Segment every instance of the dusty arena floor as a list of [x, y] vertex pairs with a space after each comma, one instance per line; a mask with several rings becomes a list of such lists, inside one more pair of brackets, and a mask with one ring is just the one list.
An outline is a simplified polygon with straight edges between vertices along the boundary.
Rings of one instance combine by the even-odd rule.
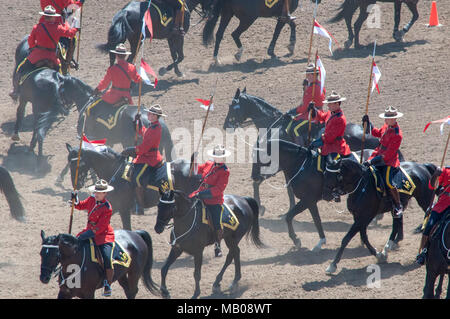
[[[404, 216], [405, 237], [398, 250], [390, 253], [387, 264], [380, 264], [381, 283], [379, 288], [367, 287], [368, 267], [377, 262], [356, 236], [348, 246], [334, 276], [325, 275], [325, 270], [335, 255], [342, 239], [352, 223], [352, 217], [346, 209], [346, 198], [339, 204], [320, 202], [319, 207], [327, 241], [320, 253], [311, 251], [319, 239], [309, 211], [295, 217], [294, 227], [302, 242], [301, 249], [295, 249], [288, 236], [286, 223], [280, 218], [290, 207], [281, 174], [261, 186], [261, 199], [267, 210], [260, 219], [261, 237], [267, 248], [259, 249], [246, 240], [241, 241], [242, 278], [237, 293], [212, 295], [212, 284], [224, 261], [214, 256], [212, 247], [205, 248], [200, 297], [229, 298], [359, 298], [367, 299], [421, 298], [426, 269], [414, 264], [420, 237], [411, 233], [422, 220], [423, 212], [413, 198]], [[381, 29], [369, 29], [364, 25], [360, 38], [363, 49], [336, 50], [333, 58], [328, 52], [328, 40], [315, 36], [315, 45], [327, 70], [326, 91], [336, 90], [348, 98], [343, 107], [348, 122], [359, 123], [364, 112], [373, 40], [377, 40], [376, 62], [382, 73], [380, 84], [381, 94], [373, 93], [368, 114], [376, 126], [383, 123], [377, 116], [390, 103], [406, 115], [399, 121], [404, 136], [401, 149], [406, 159], [419, 162], [431, 162], [439, 166], [446, 139], [439, 134], [439, 126], [432, 126], [424, 135], [423, 130], [426, 123], [447, 116], [450, 110], [448, 84], [450, 80], [449, 47], [450, 3], [438, 1], [439, 17], [444, 27], [427, 29], [431, 0], [422, 0], [419, 4], [420, 18], [406, 36], [404, 43], [396, 43], [391, 36], [393, 27], [393, 4], [381, 4]], [[245, 50], [240, 63], [234, 61], [235, 45], [230, 35], [238, 21], [233, 19], [225, 34], [220, 51], [223, 66], [210, 70], [213, 48], [201, 45], [202, 24], [191, 29], [185, 39], [185, 61], [180, 65], [186, 76], [178, 79], [172, 72], [160, 78], [156, 90], [148, 89], [142, 99], [144, 105], [160, 103], [167, 115], [169, 129], [186, 128], [192, 133], [196, 122], [197, 131], [204, 114], [194, 99], [207, 98], [217, 77], [219, 82], [215, 97], [215, 109], [210, 115], [207, 127], [221, 130], [228, 108], [237, 88], [247, 88], [248, 93], [262, 98], [285, 112], [301, 102], [303, 74], [306, 64], [313, 6], [304, 0], [295, 13], [297, 17], [297, 42], [294, 56], [286, 58], [289, 33], [288, 27], [283, 30], [275, 51], [279, 58], [271, 60], [266, 53], [275, 25], [275, 19], [260, 19], [241, 37]], [[49, 156], [50, 171], [43, 174], [34, 174], [19, 161], [16, 168], [10, 168], [16, 186], [23, 198], [28, 222], [20, 223], [12, 219], [3, 196], [0, 202], [0, 249], [2, 256], [0, 263], [0, 298], [56, 298], [58, 290], [56, 279], [45, 285], [39, 281], [41, 229], [49, 235], [68, 232], [70, 209], [66, 205], [71, 189], [70, 177], [66, 176], [62, 187], [54, 184], [66, 161], [67, 154], [65, 143], [78, 144], [76, 129], [77, 113], [74, 109], [65, 120], [49, 132], [44, 144], [44, 153]], [[22, 0], [21, 9], [9, 4], [0, 11], [2, 50], [0, 57], [0, 105], [2, 114], [0, 134], [0, 155], [5, 164], [10, 147], [17, 105], [9, 98], [16, 46], [39, 19], [38, 1]], [[128, 2], [124, 0], [86, 1], [80, 56], [80, 70], [71, 73], [95, 88], [109, 65], [109, 59], [94, 47], [106, 41], [107, 32], [114, 14]], [[132, 229], [145, 229], [152, 235], [155, 262], [151, 277], [160, 283], [160, 270], [169, 251], [169, 231], [158, 236], [155, 232], [156, 208], [150, 208], [141, 216], [132, 215]], [[193, 258], [183, 254], [169, 271], [167, 284], [173, 298], [190, 298], [194, 290]], [[226, 193], [252, 196], [251, 167], [247, 157], [247, 163], [229, 163], [231, 174]], [[342, 1], [323, 0], [316, 19], [333, 34], [342, 48], [348, 36], [344, 21], [332, 25], [327, 22], [335, 13]], [[166, 41], [154, 41], [145, 45], [145, 60], [156, 70], [171, 63]], [[368, 232], [369, 240], [380, 251], [390, 235], [392, 218], [386, 214], [377, 228], [371, 227]], [[28, 145], [30, 140], [31, 106], [28, 105], [24, 130], [21, 134], [21, 144]], [[86, 221], [85, 213], [75, 212], [73, 228], [75, 233], [84, 228]], [[233, 264], [226, 273], [222, 286], [224, 290], [231, 282], [234, 274]], [[114, 298], [126, 298], [120, 285], [113, 283]], [[137, 298], [154, 298], [141, 283]], [[119, 215], [115, 214], [110, 222], [116, 230], [122, 227]], [[401, 26], [410, 20], [410, 12], [404, 6]], [[204, 145], [214, 143], [206, 138]], [[95, 296], [102, 298], [100, 289]], [[188, 152], [179, 156], [188, 158]], [[82, 198], [88, 194], [84, 188]]]

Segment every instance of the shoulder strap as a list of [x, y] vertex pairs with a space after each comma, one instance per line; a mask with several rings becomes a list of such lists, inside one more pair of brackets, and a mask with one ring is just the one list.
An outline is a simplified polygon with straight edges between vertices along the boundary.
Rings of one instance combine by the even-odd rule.
[[128, 79], [128, 80], [132, 81], [130, 76], [129, 75], [126, 71], [127, 70], [122, 69], [124, 68], [119, 65], [119, 64], [115, 64], [126, 76]]
[[42, 26], [44, 30], [55, 46], [56, 49], [57, 45], [57, 44], [51, 35], [48, 30], [43, 23], [39, 24]]
[[50, 1], [53, 3], [54, 7], [58, 9], [62, 12], [63, 10], [63, 8], [62, 8], [53, 0]]

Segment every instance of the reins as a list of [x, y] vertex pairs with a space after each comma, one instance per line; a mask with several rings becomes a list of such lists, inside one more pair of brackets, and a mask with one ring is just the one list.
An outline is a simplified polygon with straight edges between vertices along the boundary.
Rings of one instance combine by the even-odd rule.
[[[172, 246], [174, 246], [178, 240], [188, 235], [194, 227], [196, 223], [197, 217], [197, 209], [195, 209], [195, 213], [191, 227], [184, 233], [181, 235], [177, 237], [175, 233], [175, 227], [172, 228], [172, 233], [174, 238], [172, 242], [168, 243], [169, 244]], [[191, 207], [186, 213], [185, 215], [181, 217], [182, 219], [187, 216], [188, 216], [192, 209], [195, 208], [199, 200], [196, 200]]]

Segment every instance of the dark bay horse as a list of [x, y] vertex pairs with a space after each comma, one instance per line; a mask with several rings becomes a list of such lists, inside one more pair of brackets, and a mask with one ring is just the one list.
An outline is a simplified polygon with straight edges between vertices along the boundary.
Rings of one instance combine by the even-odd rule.
[[[274, 175], [279, 171], [283, 171], [286, 182], [285, 187], [291, 187], [295, 196], [299, 201], [285, 214], [285, 218], [288, 228], [288, 232], [289, 236], [297, 248], [301, 248], [301, 242], [294, 230], [292, 223], [294, 217], [308, 208], [310, 212], [319, 235], [319, 241], [311, 251], [319, 251], [326, 240], [321, 221], [317, 204], [322, 199], [324, 178], [326, 172], [322, 172], [318, 170], [318, 153], [307, 149], [292, 142], [276, 139], [270, 139], [265, 150], [271, 160], [270, 164], [278, 166], [274, 171], [270, 173], [263, 170], [263, 165], [259, 162], [255, 162], [253, 165], [256, 170], [260, 171], [260, 176], [264, 179], [268, 178]], [[364, 159], [368, 158], [372, 150], [365, 149], [364, 155]], [[330, 201], [332, 197], [326, 199]]]
[[[432, 298], [439, 298], [441, 293], [443, 280], [446, 274], [450, 279], [450, 267], [449, 269], [450, 261], [450, 213], [447, 212], [447, 218], [444, 219], [437, 228], [435, 232], [430, 238], [426, 262], [426, 274], [425, 285], [423, 291], [423, 298], [429, 299]], [[436, 290], [436, 294], [433, 293], [435, 284], [437, 277], [440, 277], [438, 286]], [[449, 279], [446, 298], [450, 300], [450, 281]], [[448, 208], [447, 211], [450, 211]]]
[[[57, 299], [64, 299], [77, 297], [91, 299], [95, 297], [95, 291], [103, 286], [104, 271], [98, 264], [91, 261], [89, 249], [89, 245], [79, 241], [76, 237], [68, 234], [62, 234], [46, 237], [44, 231], [41, 231], [42, 247], [40, 252], [41, 258], [41, 268], [40, 279], [42, 283], [47, 284], [50, 280], [53, 274], [57, 275], [60, 288]], [[144, 230], [135, 231], [115, 230], [115, 236], [116, 240], [130, 256], [131, 262], [128, 268], [118, 264], [114, 265], [114, 281], [118, 281], [122, 287], [128, 299], [134, 299], [138, 291], [138, 282], [142, 277], [145, 288], [153, 294], [157, 294], [158, 288], [151, 278], [151, 271], [153, 263], [153, 253], [152, 240], [149, 234]], [[56, 269], [60, 265], [59, 271]], [[77, 286], [77, 278], [79, 281]]]
[[23, 206], [21, 202], [20, 195], [17, 190], [10, 174], [4, 167], [0, 166], [0, 191], [4, 194], [10, 209], [11, 216], [15, 219], [24, 223], [25, 219], [25, 211]]
[[[30, 147], [33, 150], [38, 143], [38, 153], [39, 157], [43, 157], [43, 141], [47, 132], [58, 117], [68, 115], [70, 107], [75, 103], [78, 107], [82, 107], [87, 101], [94, 91], [90, 87], [80, 80], [69, 75], [65, 76], [48, 67], [39, 68], [32, 72], [24, 79], [19, 90], [19, 105], [17, 109], [16, 120], [14, 131], [13, 140], [19, 140], [19, 131], [24, 117], [26, 104], [31, 101], [34, 120], [33, 131]], [[16, 68], [27, 55], [28, 45], [25, 38], [18, 46], [16, 50]]]
[[[173, 229], [171, 235], [171, 250], [161, 270], [161, 293], [164, 298], [170, 298], [170, 294], [166, 286], [166, 278], [169, 268], [182, 253], [186, 252], [194, 257], [195, 271], [194, 269], [195, 289], [192, 298], [198, 298], [200, 294], [200, 285], [203, 251], [205, 247], [214, 243], [213, 230], [209, 225], [202, 223], [201, 203], [197, 200], [189, 199], [183, 191], [169, 191], [164, 194], [158, 207], [157, 220], [154, 229], [160, 235], [169, 222], [173, 218]], [[258, 216], [259, 218], [258, 205], [253, 198], [231, 195], [225, 195], [224, 200], [234, 212], [239, 222], [238, 227], [234, 230], [224, 227], [224, 240], [229, 250], [223, 267], [217, 276], [213, 286], [213, 293], [220, 293], [220, 285], [225, 271], [234, 259], [235, 275], [229, 290], [235, 291], [241, 278], [240, 251], [238, 244], [245, 235], [250, 238], [255, 246], [259, 248], [264, 246], [260, 239]]]
[[[120, 10], [113, 18], [111, 27], [109, 29], [107, 43], [97, 46], [102, 51], [106, 53], [120, 43], [124, 43], [127, 39], [130, 43], [131, 49], [131, 54], [127, 61], [132, 62], [137, 52], [138, 45], [142, 27], [142, 23], [144, 15], [148, 7], [148, 1], [131, 1]], [[153, 39], [167, 39], [170, 51], [173, 61], [167, 68], [160, 68], [160, 74], [162, 75], [173, 68], [178, 77], [180, 77], [184, 75], [179, 69], [178, 64], [182, 62], [184, 58], [183, 48], [184, 42], [184, 37], [173, 34], [172, 29], [174, 25], [175, 18], [173, 9], [162, 1], [152, 1], [150, 8], [153, 30]], [[201, 3], [202, 11], [206, 12], [210, 6], [211, 0], [186, 0], [185, 3], [187, 7], [184, 14], [184, 30], [187, 34], [190, 26], [190, 12]], [[171, 15], [171, 19], [163, 22], [163, 17], [160, 16], [161, 7], [163, 10], [162, 14], [168, 11]], [[110, 64], [114, 64], [115, 55], [110, 53]], [[148, 28], [145, 28], [146, 35], [146, 39], [149, 39], [150, 35]]]
[[[392, 210], [392, 201], [388, 198], [379, 196], [374, 179], [369, 169], [359, 163], [344, 158], [340, 163], [338, 177], [334, 181], [334, 187], [331, 182], [329, 186], [342, 194], [348, 194], [347, 203], [347, 208], [353, 216], [354, 222], [349, 231], [342, 240], [341, 246], [334, 259], [326, 270], [327, 274], [333, 274], [337, 269], [337, 265], [341, 258], [345, 248], [353, 237], [359, 232], [362, 240], [372, 255], [376, 256], [379, 261], [383, 262], [387, 260], [387, 251], [403, 239], [403, 217], [397, 218], [393, 218], [393, 229], [388, 242], [382, 252], [378, 252], [368, 241], [367, 232], [368, 225], [375, 216]], [[416, 187], [410, 195], [400, 191], [400, 199], [405, 211], [411, 197], [415, 198], [418, 204], [425, 213], [431, 200], [432, 192], [428, 186], [429, 181], [436, 168], [434, 164], [421, 164], [413, 162], [403, 162], [399, 165], [408, 173]]]
[[[225, 130], [230, 129], [234, 130], [239, 127], [245, 127], [250, 124], [254, 124], [259, 132], [264, 133], [260, 130], [277, 130], [278, 134], [277, 138], [289, 141], [294, 142], [292, 135], [287, 133], [286, 130], [291, 120], [290, 117], [283, 116], [283, 112], [269, 104], [264, 99], [247, 94], [245, 88], [242, 92], [238, 88], [230, 106], [223, 127]], [[347, 123], [344, 138], [350, 147], [352, 151], [360, 151], [363, 132], [362, 126], [350, 123]], [[253, 170], [252, 173], [254, 196], [262, 208], [259, 193], [259, 188], [264, 179], [262, 178], [257, 170]], [[365, 135], [365, 147], [369, 149], [375, 149], [379, 143], [378, 139], [370, 135]], [[311, 132], [312, 140], [318, 137], [322, 132], [325, 124], [318, 124], [312, 123], [311, 128]], [[255, 156], [254, 162], [262, 162], [259, 150], [264, 143], [263, 139], [257, 141], [254, 147]], [[306, 142], [308, 133], [308, 125], [302, 125], [298, 131], [299, 135], [303, 136]], [[295, 204], [295, 198], [290, 186], [287, 189], [289, 197], [291, 210]], [[262, 137], [271, 136], [275, 133], [269, 132]], [[403, 156], [399, 150], [399, 158], [403, 162]], [[255, 169], [260, 166], [254, 166]]]
[[[354, 41], [355, 48], [360, 48], [359, 35], [362, 25], [369, 15], [371, 7], [377, 2], [376, 0], [345, 0], [340, 7], [340, 12], [328, 22], [334, 23], [345, 19], [348, 31], [348, 39], [345, 43], [345, 48], [350, 48]], [[387, 2], [394, 3], [394, 8], [395, 12], [393, 36], [394, 39], [399, 42], [403, 41], [403, 38], [419, 17], [418, 9], [417, 5], [419, 0], [377, 0], [380, 2]], [[404, 26], [402, 30], [399, 30], [400, 19], [401, 15], [401, 6], [404, 2], [408, 7], [412, 14], [411, 20]], [[360, 11], [359, 16], [354, 25], [354, 33], [352, 27], [352, 19], [353, 15], [358, 8]]]
[[[220, 16], [221, 18], [220, 23], [216, 35], [215, 46], [213, 55], [216, 63], [220, 63], [218, 59], [218, 55], [220, 44], [223, 38], [224, 33], [232, 17], [235, 16], [239, 19], [239, 25], [237, 29], [232, 32], [232, 36], [239, 51], [235, 55], [236, 60], [240, 61], [243, 51], [243, 47], [240, 38], [241, 34], [247, 30], [259, 17], [280, 17], [282, 13], [283, 0], [276, 1], [276, 0], [269, 1], [265, 0], [217, 0], [214, 5], [212, 17], [208, 19], [203, 31], [203, 44], [207, 45], [212, 42], [213, 31]], [[274, 49], [278, 38], [282, 29], [286, 23], [280, 19], [278, 19], [272, 39], [268, 49], [268, 55], [275, 57]], [[291, 32], [290, 35], [290, 42], [288, 48], [291, 56], [294, 52], [296, 40], [296, 26], [294, 22], [290, 20], [289, 24]], [[294, 12], [298, 6], [299, 0], [289, 0], [289, 12]], [[260, 31], [265, 33], [266, 29]]]

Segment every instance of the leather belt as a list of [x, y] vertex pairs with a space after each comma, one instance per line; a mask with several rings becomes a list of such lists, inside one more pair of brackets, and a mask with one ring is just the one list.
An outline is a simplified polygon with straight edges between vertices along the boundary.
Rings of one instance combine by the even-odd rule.
[[56, 48], [49, 48], [40, 46], [36, 46], [35, 48], [48, 51], [53, 52], [57, 51], [56, 50]]
[[130, 88], [121, 88], [113, 86], [112, 85], [112, 89], [114, 89], [120, 91], [129, 92], [130, 90]]

